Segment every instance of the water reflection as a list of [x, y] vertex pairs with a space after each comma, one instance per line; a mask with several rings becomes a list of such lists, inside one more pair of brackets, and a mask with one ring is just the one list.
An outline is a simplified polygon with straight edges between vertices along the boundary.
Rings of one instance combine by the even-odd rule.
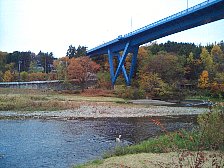
[[[103, 119], [73, 120], [68, 121], [50, 120], [0, 120], [0, 167], [8, 168], [15, 167], [23, 168], [46, 167], [52, 167], [56, 168], [71, 167], [71, 165], [81, 163], [98, 158], [106, 151], [110, 150], [116, 146], [115, 139], [120, 133], [122, 136], [122, 144], [126, 145], [138, 142], [145, 139], [161, 134], [161, 129], [149, 120], [149, 118], [101, 118]], [[180, 129], [180, 128], [191, 129], [194, 124], [194, 117], [186, 118], [169, 118], [159, 117], [160, 121], [164, 124], [168, 131]]]

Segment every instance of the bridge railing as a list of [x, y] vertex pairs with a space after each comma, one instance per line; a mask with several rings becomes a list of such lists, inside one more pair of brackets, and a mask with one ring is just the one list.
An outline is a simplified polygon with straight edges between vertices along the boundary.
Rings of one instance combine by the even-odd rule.
[[102, 44], [98, 46], [87, 51], [87, 53], [101, 48], [109, 45], [113, 43], [123, 39], [123, 38], [127, 38], [131, 36], [139, 33], [149, 29], [153, 27], [157, 26], [163, 23], [170, 21], [186, 14], [197, 10], [200, 8], [205, 6], [216, 1], [220, 1], [218, 0], [207, 0], [203, 2], [192, 7], [186, 9], [182, 11], [165, 18], [150, 24], [138, 29], [124, 35], [119, 35], [118, 38], [112, 40], [108, 42]]

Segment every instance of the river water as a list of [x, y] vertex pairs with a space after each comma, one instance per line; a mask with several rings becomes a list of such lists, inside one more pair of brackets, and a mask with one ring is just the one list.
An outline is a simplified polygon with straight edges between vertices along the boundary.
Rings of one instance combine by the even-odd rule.
[[[22, 120], [0, 120], [0, 168], [9, 168], [13, 167], [18, 168], [65, 168], [72, 167], [72, 165], [83, 163], [95, 159], [101, 158], [102, 154], [113, 149], [117, 144], [114, 139], [120, 134], [122, 135], [121, 140], [122, 140], [120, 145], [129, 145], [151, 137], [154, 137], [162, 133], [161, 129], [153, 123], [151, 122], [149, 118], [102, 118], [100, 119], [81, 119], [65, 121], [63, 120], [36, 120], [32, 119]], [[160, 121], [164, 124], [168, 131], [178, 130], [182, 128], [187, 129], [191, 129], [194, 125], [195, 117], [186, 117], [171, 118], [159, 117]]]

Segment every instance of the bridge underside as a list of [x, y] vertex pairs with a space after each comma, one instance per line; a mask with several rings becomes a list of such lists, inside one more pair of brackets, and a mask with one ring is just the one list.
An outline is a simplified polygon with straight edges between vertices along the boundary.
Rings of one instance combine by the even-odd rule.
[[[87, 50], [87, 55], [91, 57], [104, 54], [108, 54], [110, 67], [110, 73], [113, 86], [122, 70], [127, 85], [131, 85], [131, 79], [134, 73], [135, 68], [137, 60], [138, 49], [140, 45], [144, 44], [163, 37], [179, 32], [199, 26], [222, 19], [224, 18], [224, 0], [214, 0], [210, 1], [206, 1], [196, 6], [176, 14], [152, 24], [138, 30], [119, 37], [115, 39], [97, 47], [88, 51]], [[132, 53], [132, 61], [130, 71], [128, 75], [124, 65], [124, 63], [128, 53]], [[114, 72], [114, 67], [113, 62], [114, 56], [119, 62], [117, 69], [116, 68]], [[118, 54], [122, 51], [122, 55]]]

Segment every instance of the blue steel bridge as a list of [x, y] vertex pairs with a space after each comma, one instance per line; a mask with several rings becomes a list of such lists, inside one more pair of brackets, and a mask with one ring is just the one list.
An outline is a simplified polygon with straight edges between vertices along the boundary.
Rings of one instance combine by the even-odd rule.
[[[87, 51], [87, 56], [92, 57], [98, 56], [100, 55], [107, 54], [109, 58], [110, 72], [112, 84], [114, 85], [118, 76], [122, 72], [124, 76], [127, 85], [131, 85], [131, 79], [134, 73], [136, 65], [139, 46], [157, 39], [179, 32], [199, 26], [219, 20], [224, 19], [224, 0], [207, 0], [197, 5], [175, 14], [148, 25], [124, 35], [121, 35], [114, 39]], [[125, 68], [124, 63], [128, 53], [132, 53], [132, 60], [129, 75]], [[114, 57], [119, 61], [118, 66], [115, 70], [113, 63]]]

